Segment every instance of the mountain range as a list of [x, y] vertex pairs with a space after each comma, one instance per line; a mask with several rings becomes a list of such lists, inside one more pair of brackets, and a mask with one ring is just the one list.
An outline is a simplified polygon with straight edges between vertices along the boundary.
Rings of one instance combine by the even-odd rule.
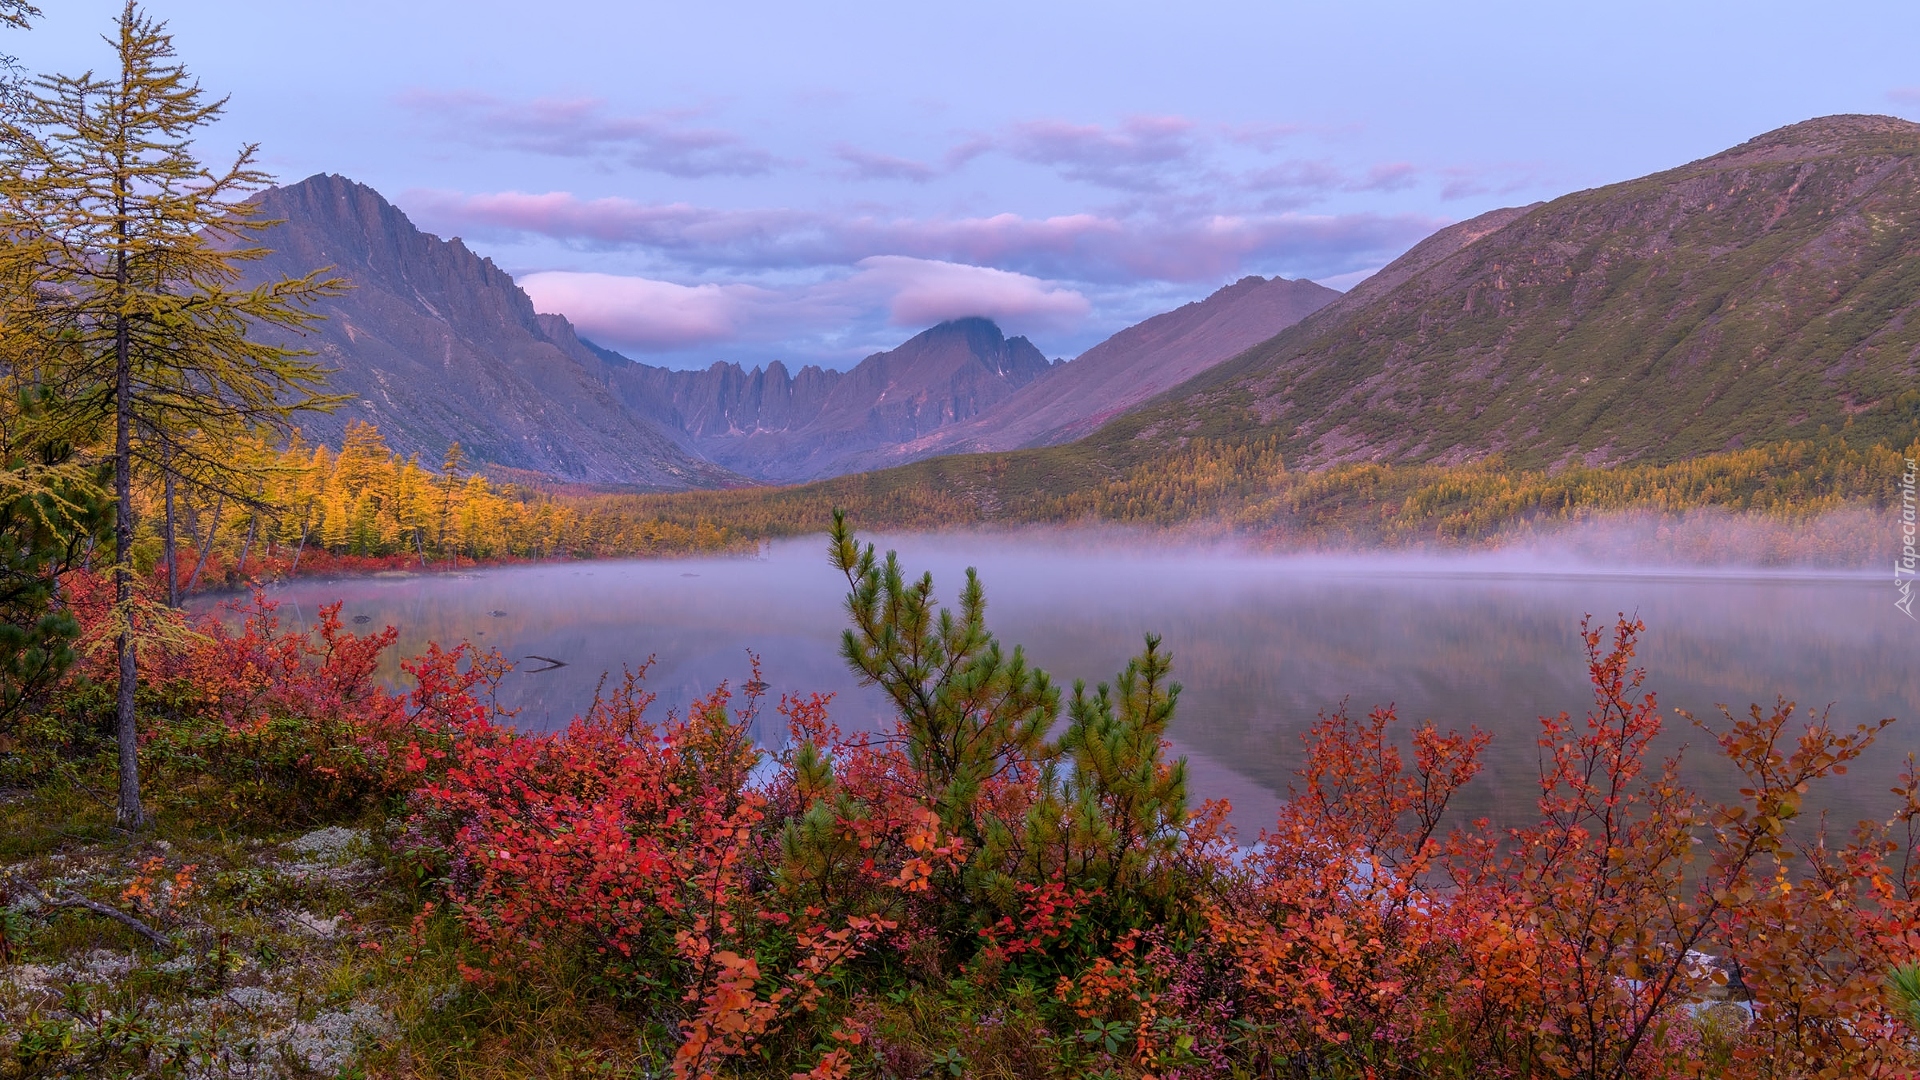
[[1344, 295], [1307, 281], [1248, 278], [1122, 331], [1071, 361], [1049, 361], [1031, 343], [979, 318], [945, 322], [845, 370], [721, 364], [690, 372], [645, 365], [581, 339], [564, 317], [539, 313], [506, 274], [459, 242], [425, 235], [369, 187], [326, 175], [263, 194], [259, 209], [279, 219], [262, 272], [295, 274], [330, 264], [357, 288], [325, 304], [314, 345], [354, 404], [307, 427], [326, 439], [353, 417], [375, 421], [396, 448], [432, 461], [456, 438], [480, 462], [567, 479], [656, 490], [799, 482], [953, 454], [1039, 450], [1024, 475], [1069, 477], [1169, 453], [1194, 437], [1266, 439], [1297, 469], [1360, 461], [1458, 463], [1494, 457], [1521, 466], [1677, 461], [1703, 453], [1831, 432], [1904, 444], [1920, 432], [1920, 128], [1887, 116], [1834, 116], [1792, 125], [1675, 169], [1526, 206], [1493, 211], [1442, 229]]
[[1024, 337], [1005, 338], [996, 324], [984, 318], [962, 318], [927, 329], [893, 350], [871, 355], [846, 372], [808, 366], [792, 377], [779, 362], [747, 372], [735, 364], [717, 363], [702, 371], [679, 371], [637, 363], [601, 350], [613, 387], [632, 409], [678, 431], [707, 459], [754, 478], [774, 482], [802, 480], [860, 470], [860, 455], [907, 444], [969, 421], [1054, 373], [1055, 365]]
[[329, 265], [352, 289], [315, 307], [325, 318], [299, 343], [332, 369], [331, 386], [353, 399], [337, 412], [304, 418], [304, 435], [336, 442], [349, 421], [375, 423], [395, 450], [435, 464], [454, 441], [478, 464], [572, 481], [658, 490], [806, 481], [973, 447], [1049, 445], [1082, 435], [1103, 420], [1267, 338], [1339, 294], [1310, 282], [1245, 278], [1208, 298], [1125, 330], [1072, 362], [1051, 361], [1024, 337], [1006, 337], [990, 319], [964, 318], [940, 324], [843, 372], [810, 365], [792, 373], [779, 362], [749, 370], [727, 362], [692, 372], [647, 365], [582, 339], [564, 316], [538, 312], [505, 272], [461, 243], [424, 233], [375, 190], [343, 177], [325, 174], [260, 194], [255, 210], [276, 223], [263, 237], [272, 254], [247, 268], [256, 282]]
[[743, 479], [699, 457], [658, 425], [631, 413], [598, 369], [602, 362], [561, 321], [542, 319], [508, 274], [461, 244], [425, 234], [372, 189], [337, 176], [322, 175], [259, 195], [258, 212], [279, 222], [262, 236], [270, 255], [244, 266], [251, 281], [298, 275], [326, 266], [353, 288], [314, 307], [325, 319], [293, 343], [312, 350], [332, 372], [330, 388], [353, 399], [334, 413], [306, 413], [299, 422], [308, 439], [335, 443], [353, 419], [375, 423], [392, 447], [436, 467], [454, 441], [476, 462], [580, 481], [628, 484], [657, 489], [723, 486]]

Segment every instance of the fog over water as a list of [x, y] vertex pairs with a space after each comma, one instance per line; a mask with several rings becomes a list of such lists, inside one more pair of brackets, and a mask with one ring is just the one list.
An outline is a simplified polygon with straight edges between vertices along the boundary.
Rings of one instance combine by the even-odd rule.
[[[1355, 714], [1392, 702], [1402, 718], [1492, 731], [1486, 770], [1462, 806], [1506, 820], [1528, 812], [1535, 792], [1537, 716], [1567, 710], [1579, 716], [1590, 700], [1578, 632], [1582, 615], [1635, 614], [1648, 625], [1639, 656], [1676, 737], [1695, 745], [1688, 774], [1712, 794], [1731, 798], [1738, 785], [1672, 708], [1717, 720], [1716, 704], [1771, 703], [1778, 693], [1848, 725], [1900, 716], [1869, 757], [1821, 800], [1839, 819], [1884, 818], [1904, 754], [1920, 748], [1920, 626], [1896, 610], [1888, 573], [1605, 565], [1542, 549], [1522, 554], [1277, 556], [1099, 541], [1083, 533], [882, 537], [913, 573], [931, 569], [941, 601], [952, 602], [969, 564], [978, 568], [987, 592], [989, 628], [1063, 683], [1111, 679], [1150, 631], [1163, 635], [1184, 688], [1171, 738], [1191, 763], [1196, 797], [1230, 797], [1243, 831], [1269, 820], [1299, 759], [1299, 733], [1346, 698]], [[356, 631], [395, 625], [401, 638], [387, 674], [430, 640], [472, 639], [532, 668], [534, 655], [565, 661], [562, 669], [511, 673], [502, 691], [524, 729], [558, 729], [589, 703], [600, 674], [656, 657], [648, 682], [662, 716], [724, 680], [745, 681], [748, 649], [760, 656], [772, 692], [834, 691], [834, 719], [848, 730], [891, 723], [878, 690], [859, 687], [837, 655], [846, 583], [827, 563], [823, 537], [776, 543], [757, 558], [570, 563], [444, 575], [301, 581], [271, 589], [288, 619], [311, 620], [318, 605], [340, 599]]]

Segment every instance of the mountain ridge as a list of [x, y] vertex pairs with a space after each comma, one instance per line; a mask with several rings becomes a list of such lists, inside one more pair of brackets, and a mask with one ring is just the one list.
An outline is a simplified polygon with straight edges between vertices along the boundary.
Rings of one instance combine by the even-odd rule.
[[[847, 457], [924, 435], [929, 431], [972, 418], [1020, 388], [1051, 375], [1055, 366], [1024, 337], [1006, 338], [993, 321], [975, 316], [939, 323], [893, 349], [872, 354], [844, 372], [808, 365], [792, 376], [780, 361], [750, 370], [720, 361], [703, 370], [683, 371], [608, 360], [610, 383], [631, 407], [665, 423], [674, 424], [702, 454], [721, 465], [770, 482], [802, 481], [852, 470], [843, 466]], [[601, 356], [625, 358], [594, 346]]]
[[723, 361], [694, 372], [652, 367], [584, 339], [563, 315], [539, 312], [507, 273], [457, 239], [444, 240], [422, 231], [377, 191], [343, 176], [321, 174], [256, 196], [257, 213], [279, 221], [262, 239], [271, 254], [247, 267], [250, 282], [297, 275], [329, 264], [355, 288], [318, 304], [314, 332], [287, 342], [312, 348], [335, 373], [330, 383], [351, 400], [336, 413], [302, 417], [306, 437], [337, 444], [349, 420], [365, 420], [382, 429], [394, 450], [435, 464], [456, 440], [472, 461], [506, 475], [649, 490], [802, 482], [949, 451], [956, 446], [1003, 446], [1061, 442], [1257, 341], [1339, 295], [1311, 282], [1246, 277], [1197, 302], [1129, 327], [1069, 363], [1049, 361], [1031, 342], [979, 317], [949, 320], [841, 371], [808, 364], [794, 371], [778, 361], [750, 370]]
[[1124, 458], [1194, 437], [1278, 437], [1291, 467], [1311, 468], [1358, 460], [1457, 463], [1500, 454], [1521, 465], [1660, 461], [1853, 427], [1860, 436], [1899, 439], [1914, 426], [1916, 405], [1905, 399], [1920, 366], [1920, 126], [1890, 117], [1828, 117], [1777, 129], [1726, 151], [1637, 179], [1492, 213], [1443, 229], [1335, 303], [1091, 435], [1091, 448]]
[[307, 437], [336, 443], [348, 422], [361, 419], [377, 425], [393, 449], [437, 465], [449, 444], [459, 441], [470, 460], [569, 480], [667, 490], [740, 484], [742, 479], [692, 454], [668, 431], [631, 413], [583, 360], [570, 329], [541, 321], [527, 297], [504, 271], [457, 240], [443, 240], [421, 231], [373, 189], [339, 176], [324, 174], [260, 193], [251, 204], [261, 216], [278, 221], [261, 236], [270, 254], [245, 265], [245, 281], [297, 276], [327, 265], [354, 288], [313, 306], [324, 317], [307, 333], [283, 340], [310, 350], [332, 371], [329, 387], [352, 398], [336, 412], [305, 414], [299, 423]]
[[940, 453], [997, 451], [1056, 445], [1086, 435], [1110, 419], [1210, 368], [1338, 300], [1341, 294], [1311, 281], [1246, 276], [1203, 298], [1122, 329], [1066, 364], [1052, 377], [1024, 388], [971, 421], [860, 459], [868, 469]]

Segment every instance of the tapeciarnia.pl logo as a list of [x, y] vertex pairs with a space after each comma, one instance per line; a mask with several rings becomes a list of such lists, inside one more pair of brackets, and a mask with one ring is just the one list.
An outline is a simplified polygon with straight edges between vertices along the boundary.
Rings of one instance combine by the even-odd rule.
[[1895, 582], [1898, 595], [1894, 605], [1911, 619], [1920, 620], [1913, 611], [1913, 587], [1917, 564], [1916, 547], [1916, 463], [1914, 458], [1905, 458], [1906, 469], [1901, 479], [1902, 504], [1900, 517], [1901, 553], [1895, 564]]

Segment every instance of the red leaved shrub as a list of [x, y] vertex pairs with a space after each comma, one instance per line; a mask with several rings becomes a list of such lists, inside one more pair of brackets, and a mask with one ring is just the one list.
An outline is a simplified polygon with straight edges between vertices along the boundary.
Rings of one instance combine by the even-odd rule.
[[[338, 820], [403, 795], [418, 781], [408, 759], [423, 742], [435, 746], [471, 724], [490, 725], [498, 716], [491, 691], [509, 667], [497, 654], [478, 652], [466, 643], [450, 650], [435, 645], [401, 665], [416, 685], [405, 695], [390, 690], [379, 680], [380, 657], [398, 638], [391, 627], [363, 635], [344, 630], [338, 603], [321, 608], [312, 627], [286, 628], [275, 604], [256, 591], [247, 603], [228, 606], [238, 625], [210, 614], [195, 616], [147, 602], [136, 609], [143, 765], [177, 780], [165, 797], [242, 819], [262, 816], [271, 821]], [[112, 593], [104, 578], [70, 574], [66, 595], [83, 625], [83, 640], [105, 639]], [[111, 650], [98, 648], [87, 654], [76, 675], [92, 685], [111, 685]]]
[[[1888, 823], [1861, 825], [1842, 843], [1800, 817], [1810, 791], [1866, 752], [1879, 728], [1844, 731], [1785, 702], [1700, 728], [1745, 782], [1738, 802], [1712, 805], [1680, 781], [1680, 760], [1651, 757], [1662, 716], [1633, 661], [1640, 623], [1582, 628], [1594, 703], [1584, 718], [1541, 717], [1538, 820], [1506, 831], [1447, 820], [1453, 797], [1476, 776], [1488, 735], [1401, 728], [1393, 710], [1324, 716], [1309, 732], [1292, 797], [1251, 850], [1234, 846], [1222, 803], [1187, 812], [1184, 768], [1161, 757], [1178, 692], [1156, 638], [1110, 689], [1075, 687], [1060, 737], [1061, 694], [984, 629], [984, 593], [970, 578], [958, 618], [837, 525], [835, 556], [853, 591], [849, 662], [900, 705], [901, 724], [889, 734], [844, 736], [830, 723], [826, 696], [782, 699], [789, 744], [771, 757], [748, 737], [765, 689], [756, 665], [740, 696], [725, 687], [656, 722], [641, 670], [629, 673], [562, 734], [520, 734], [504, 723], [490, 692], [507, 668], [497, 655], [435, 645], [404, 665], [415, 686], [403, 695], [380, 686], [377, 660], [396, 635], [346, 633], [333, 605], [310, 630], [286, 630], [259, 596], [234, 625], [140, 608], [146, 755], [208, 801], [287, 818], [337, 817], [406, 805], [408, 849], [431, 868], [482, 962], [465, 969], [476, 984], [577, 967], [673, 1043], [675, 1076], [752, 1072], [843, 1078], [870, 1057], [886, 1069], [999, 1069], [1056, 1061], [1058, 1075], [1420, 1077], [1912, 1077], [1920, 1050], [1884, 980], [1920, 954], [1920, 778], [1911, 770]], [[69, 600], [98, 638], [108, 610], [96, 582], [76, 575]], [[98, 653], [80, 680], [109, 676]]]
[[[768, 879], [775, 847], [767, 827], [768, 794], [748, 784], [760, 756], [747, 735], [762, 685], [754, 673], [742, 710], [735, 714], [726, 685], [657, 726], [644, 716], [651, 699], [633, 674], [561, 735], [519, 735], [478, 720], [450, 744], [444, 774], [420, 790], [421, 812], [445, 844], [450, 895], [472, 936], [502, 970], [524, 969], [586, 950], [597, 958], [598, 975], [617, 992], [644, 1004], [679, 1041], [673, 1064], [677, 1076], [716, 1076], [723, 1063], [782, 1035], [791, 1043], [807, 1033], [782, 1029], [817, 1009], [830, 979], [895, 925], [878, 915], [832, 916], [819, 905], [782, 905]], [[824, 1054], [821, 1075], [834, 1074], [845, 1054]], [[493, 974], [473, 969], [469, 977], [486, 982]]]

